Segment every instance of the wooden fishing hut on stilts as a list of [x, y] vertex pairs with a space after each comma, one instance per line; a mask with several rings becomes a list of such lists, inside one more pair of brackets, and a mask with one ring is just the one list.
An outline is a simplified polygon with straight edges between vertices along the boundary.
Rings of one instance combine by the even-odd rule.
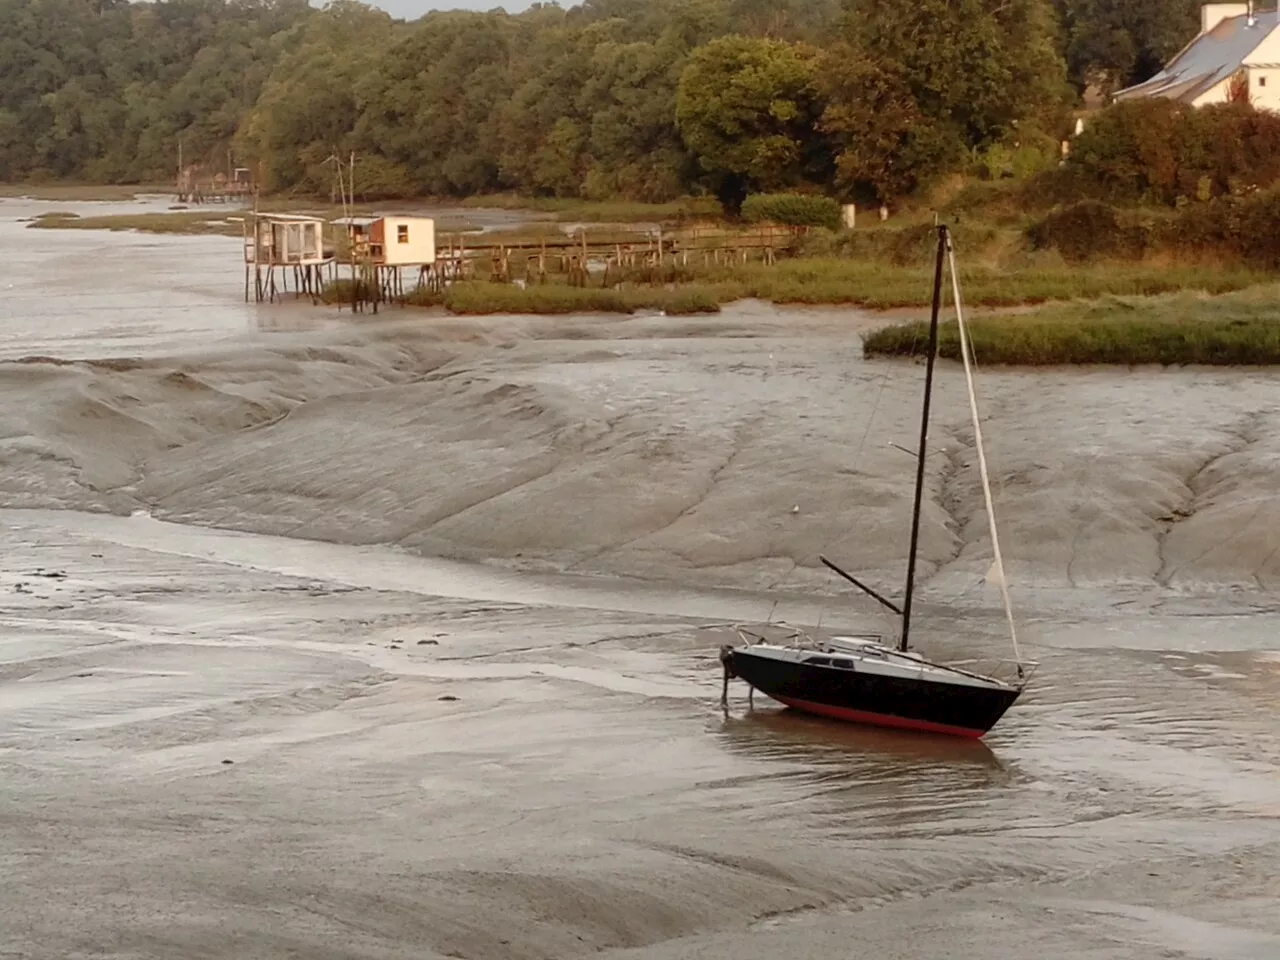
[[335, 259], [332, 251], [325, 248], [324, 239], [325, 219], [319, 217], [291, 214], [260, 213], [255, 211], [243, 219], [245, 278], [245, 301], [249, 302], [251, 289], [256, 302], [272, 302], [290, 291], [289, 279], [292, 274], [294, 296], [309, 295], [314, 303], [318, 302], [325, 282], [325, 266], [332, 276]]
[[406, 294], [406, 278], [411, 285], [408, 290], [425, 288], [437, 292], [443, 289], [446, 278], [437, 261], [435, 223], [433, 218], [402, 215], [385, 215], [373, 217], [343, 217], [333, 222], [346, 229], [352, 285], [352, 309], [358, 309], [368, 302], [376, 313], [379, 303], [402, 299]]

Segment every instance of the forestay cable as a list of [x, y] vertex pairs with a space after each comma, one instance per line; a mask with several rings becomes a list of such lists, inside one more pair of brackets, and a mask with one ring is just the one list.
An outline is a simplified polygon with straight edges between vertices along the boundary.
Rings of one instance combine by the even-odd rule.
[[979, 467], [988, 518], [994, 558], [992, 569], [994, 577], [989, 573], [987, 579], [996, 581], [1002, 596], [1011, 637], [1015, 659], [1021, 662], [1014, 619], [998, 538], [995, 514], [982, 438], [972, 371], [971, 349], [963, 314], [962, 302], [953, 244], [949, 234], [947, 240], [949, 268], [951, 274], [960, 342]]

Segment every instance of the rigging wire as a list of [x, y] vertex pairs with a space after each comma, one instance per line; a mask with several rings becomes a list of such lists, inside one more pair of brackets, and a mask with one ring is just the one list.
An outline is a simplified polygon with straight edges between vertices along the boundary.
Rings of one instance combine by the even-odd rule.
[[973, 366], [969, 338], [963, 315], [961, 292], [955, 262], [954, 244], [948, 236], [947, 247], [962, 357], [966, 376], [969, 403], [973, 424], [979, 469], [985, 499], [993, 550], [995, 578], [1003, 600], [1015, 657], [1019, 663], [1019, 674], [1022, 669], [1016, 629], [998, 537], [996, 520], [982, 438], [979, 414], [973, 378]]

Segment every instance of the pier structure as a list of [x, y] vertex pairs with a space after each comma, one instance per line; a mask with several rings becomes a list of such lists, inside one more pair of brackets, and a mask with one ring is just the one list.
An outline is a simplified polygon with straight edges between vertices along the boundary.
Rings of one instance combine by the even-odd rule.
[[175, 197], [177, 202], [183, 204], [194, 204], [240, 202], [250, 199], [254, 194], [254, 186], [250, 168], [244, 167], [235, 167], [225, 172], [208, 173], [200, 164], [191, 164], [180, 169], [177, 179]]
[[[318, 302], [326, 281], [343, 281], [330, 296], [355, 311], [377, 310], [383, 304], [417, 301], [429, 304], [452, 283], [484, 276], [496, 283], [545, 284], [552, 273], [572, 287], [608, 287], [623, 283], [670, 283], [673, 269], [692, 264], [734, 266], [753, 261], [772, 265], [804, 229], [774, 224], [737, 225], [711, 221], [668, 226], [577, 228], [521, 237], [521, 231], [459, 232], [438, 236], [434, 218], [406, 214], [348, 215], [329, 221], [317, 216], [257, 213], [245, 216], [245, 298], [272, 302], [292, 288], [295, 295], [309, 295]], [[326, 223], [333, 222], [332, 246], [325, 246]]]

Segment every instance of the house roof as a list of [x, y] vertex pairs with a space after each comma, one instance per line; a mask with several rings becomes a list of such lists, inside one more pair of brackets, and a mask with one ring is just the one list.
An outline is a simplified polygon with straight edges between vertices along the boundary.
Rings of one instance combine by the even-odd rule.
[[1247, 15], [1225, 18], [1211, 30], [1199, 36], [1180, 52], [1165, 68], [1145, 82], [1118, 91], [1114, 96], [1116, 100], [1162, 97], [1189, 103], [1233, 75], [1265, 39], [1280, 26], [1280, 11], [1255, 12], [1252, 26]]
[[433, 218], [410, 214], [383, 214], [375, 216], [351, 216], [339, 218], [332, 221], [334, 224], [368, 226], [380, 220], [390, 219], [420, 221], [429, 220]]

